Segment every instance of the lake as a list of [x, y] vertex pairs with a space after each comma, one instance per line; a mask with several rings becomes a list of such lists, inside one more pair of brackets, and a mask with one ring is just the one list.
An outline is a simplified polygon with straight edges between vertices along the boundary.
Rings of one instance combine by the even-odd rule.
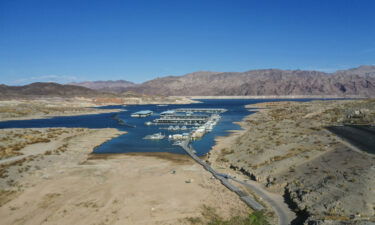
[[[197, 155], [202, 156], [209, 152], [212, 147], [215, 143], [215, 137], [228, 135], [231, 130], [238, 130], [242, 128], [233, 122], [240, 122], [244, 117], [254, 113], [247, 110], [245, 106], [249, 104], [254, 104], [263, 102], [286, 101], [298, 101], [302, 102], [314, 100], [315, 99], [226, 99], [204, 100], [200, 99], [201, 103], [188, 104], [184, 105], [169, 105], [165, 106], [151, 105], [106, 106], [99, 108], [112, 109], [123, 109], [124, 111], [113, 113], [105, 113], [92, 115], [70, 116], [56, 117], [45, 119], [21, 120], [8, 121], [0, 122], [0, 129], [5, 128], [33, 128], [62, 127], [75, 128], [79, 127], [88, 128], [115, 128], [127, 132], [127, 134], [121, 135], [106, 142], [96, 148], [93, 152], [98, 154], [109, 153], [151, 152], [167, 152], [181, 154], [186, 154], [179, 146], [174, 146], [168, 139], [156, 140], [148, 140], [142, 139], [147, 135], [160, 132], [166, 135], [187, 132], [185, 131], [171, 131], [164, 129], [159, 129], [168, 127], [168, 125], [162, 126], [148, 126], [144, 123], [160, 117], [161, 112], [178, 108], [224, 108], [229, 110], [221, 114], [222, 118], [212, 131], [206, 134], [202, 139], [194, 141], [192, 144], [197, 151]], [[141, 111], [142, 110], [151, 110], [155, 113], [151, 116], [143, 118], [134, 118], [130, 116], [133, 112]], [[120, 123], [117, 118], [123, 120], [125, 124]]]

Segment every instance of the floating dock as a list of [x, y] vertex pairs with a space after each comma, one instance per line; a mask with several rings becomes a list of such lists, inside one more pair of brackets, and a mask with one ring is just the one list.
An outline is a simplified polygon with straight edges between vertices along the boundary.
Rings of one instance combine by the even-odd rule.
[[152, 124], [157, 125], [192, 125], [199, 126], [204, 124], [211, 120], [217, 120], [221, 118], [216, 114], [212, 115], [202, 114], [199, 115], [195, 114], [187, 114], [183, 115], [179, 114], [169, 114], [161, 117], [157, 119], [153, 120]]
[[191, 113], [195, 112], [210, 113], [223, 113], [227, 111], [226, 109], [222, 108], [178, 108], [180, 109], [176, 109], [175, 112], [193, 112]]
[[203, 118], [199, 117], [195, 118], [189, 117], [190, 118], [172, 117], [162, 117], [164, 118], [155, 119], [153, 122], [153, 124], [170, 124], [189, 125], [199, 125], [204, 124], [207, 120], [207, 118]]

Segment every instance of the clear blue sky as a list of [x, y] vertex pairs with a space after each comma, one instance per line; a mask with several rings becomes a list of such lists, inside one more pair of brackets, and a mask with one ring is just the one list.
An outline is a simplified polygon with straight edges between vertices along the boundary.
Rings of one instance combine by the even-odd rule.
[[13, 84], [21, 84], [39, 81], [52, 81], [65, 82], [87, 80], [109, 80], [122, 79], [139, 82], [167, 75], [180, 75], [199, 70], [224, 71], [243, 71], [262, 68], [303, 69], [312, 69], [328, 71], [353, 67], [364, 64], [375, 64], [375, 0], [280, 0], [276, 1], [246, 0], [151, 0], [147, 1], [137, 0], [132, 1], [120, 0], [0, 0], [0, 83]]

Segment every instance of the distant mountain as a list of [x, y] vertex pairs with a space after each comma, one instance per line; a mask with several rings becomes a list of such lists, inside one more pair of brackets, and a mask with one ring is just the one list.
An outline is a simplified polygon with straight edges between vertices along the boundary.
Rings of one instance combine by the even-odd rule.
[[316, 71], [296, 70], [265, 69], [261, 70], [252, 70], [244, 72], [220, 72], [200, 71], [180, 76], [169, 76], [158, 78], [139, 84], [135, 84], [124, 80], [114, 81], [101, 81], [74, 83], [68, 85], [64, 85], [53, 83], [35, 83], [23, 86], [12, 86], [0, 85], [0, 98], [8, 97], [31, 96], [52, 96], [67, 97], [80, 96], [87, 97], [106, 96], [111, 97], [115, 96], [144, 95], [175, 96], [314, 96], [352, 96], [375, 97], [375, 66], [359, 66], [361, 67], [345, 70], [340, 70], [333, 73], [328, 73]]
[[112, 94], [105, 93], [97, 91], [87, 88], [79, 86], [69, 85], [65, 85], [54, 83], [46, 83], [38, 82], [27, 85], [21, 86], [14, 86], [0, 85], [0, 98], [4, 99], [5, 98], [22, 98], [45, 97], [87, 97], [108, 96], [112, 96]]
[[73, 85], [82, 86], [88, 88], [101, 91], [109, 92], [113, 92], [118, 93], [123, 92], [129, 87], [135, 86], [135, 83], [123, 80], [119, 80], [115, 81], [92, 81], [78, 82], [79, 83], [74, 82], [69, 84]]
[[316, 71], [268, 69], [260, 70], [252, 70], [244, 72], [210, 72], [204, 71], [192, 73], [181, 76], [169, 76], [152, 80], [126, 88], [126, 90], [144, 94], [174, 96], [285, 96], [308, 95], [331, 96], [375, 96], [375, 66], [362, 66], [357, 68], [346, 70], [341, 70], [334, 73], [328, 73]]

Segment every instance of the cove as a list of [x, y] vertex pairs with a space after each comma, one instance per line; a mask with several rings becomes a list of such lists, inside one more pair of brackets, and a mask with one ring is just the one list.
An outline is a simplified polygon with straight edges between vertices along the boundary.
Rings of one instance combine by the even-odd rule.
[[[288, 101], [295, 101], [304, 102], [319, 99], [209, 99], [197, 99], [200, 103], [180, 105], [138, 105], [116, 106], [110, 106], [98, 107], [105, 109], [124, 109], [124, 111], [113, 113], [106, 113], [90, 115], [70, 116], [63, 116], [44, 119], [20, 120], [6, 121], [0, 122], [0, 129], [9, 128], [36, 128], [59, 127], [76, 128], [80, 127], [85, 128], [93, 128], [97, 129], [104, 128], [115, 128], [128, 133], [121, 135], [108, 141], [97, 147], [93, 152], [97, 154], [119, 153], [142, 152], [167, 152], [179, 154], [186, 154], [179, 146], [174, 146], [168, 139], [156, 140], [146, 140], [142, 138], [147, 135], [160, 132], [166, 135], [180, 133], [182, 131], [171, 131], [164, 129], [159, 129], [164, 126], [146, 126], [145, 122], [150, 121], [159, 117], [161, 112], [178, 108], [224, 108], [228, 110], [221, 114], [222, 118], [212, 131], [208, 133], [201, 139], [194, 141], [192, 144], [198, 156], [202, 156], [208, 153], [214, 144], [216, 136], [227, 136], [231, 130], [238, 130], [242, 128], [233, 122], [243, 121], [243, 118], [253, 113], [244, 107], [247, 105], [265, 102]], [[150, 110], [154, 112], [153, 116], [142, 118], [134, 118], [129, 115], [140, 110]]]

